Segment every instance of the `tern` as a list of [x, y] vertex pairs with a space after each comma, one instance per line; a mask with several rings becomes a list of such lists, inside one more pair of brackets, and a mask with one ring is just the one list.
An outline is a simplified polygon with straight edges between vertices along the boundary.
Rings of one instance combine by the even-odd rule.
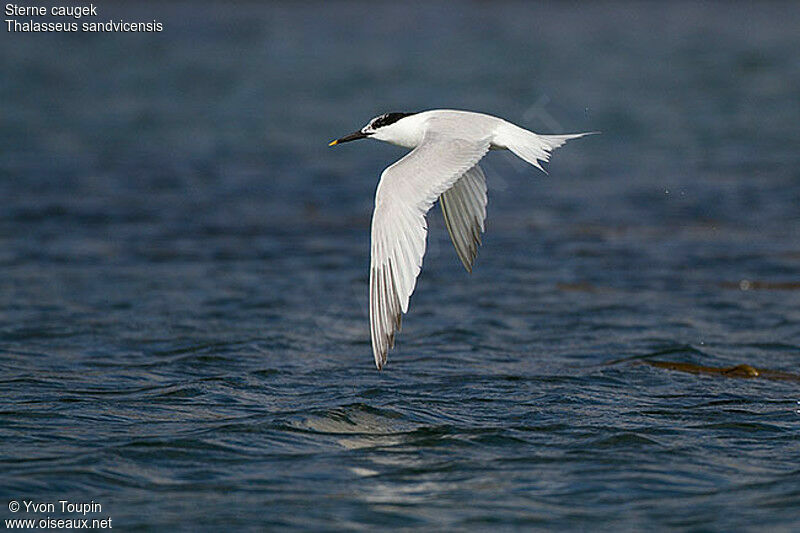
[[539, 161], [549, 161], [550, 152], [570, 140], [597, 132], [556, 135], [541, 135], [520, 127], [500, 118], [476, 112], [439, 109], [413, 113], [391, 112], [373, 118], [360, 130], [330, 142], [331, 146], [368, 137], [412, 150], [382, 172], [376, 191], [371, 229], [371, 247], [369, 315], [372, 349], [376, 366], [380, 371], [386, 363], [388, 350], [393, 347], [395, 335], [401, 328], [401, 316], [408, 311], [409, 300], [419, 275], [426, 246], [427, 225], [425, 217], [435, 202], [439, 200], [447, 229], [457, 254], [467, 271], [471, 272], [484, 229], [487, 199], [487, 187], [484, 173], [478, 163], [491, 150], [508, 150], [545, 173]]

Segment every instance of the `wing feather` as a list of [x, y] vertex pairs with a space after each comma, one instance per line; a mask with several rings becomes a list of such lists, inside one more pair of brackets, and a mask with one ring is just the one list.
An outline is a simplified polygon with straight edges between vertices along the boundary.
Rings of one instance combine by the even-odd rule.
[[381, 369], [385, 363], [388, 350], [393, 346], [395, 334], [401, 328], [401, 314], [407, 311], [410, 297], [413, 292], [421, 267], [426, 245], [427, 226], [425, 216], [431, 206], [463, 176], [471, 176], [453, 197], [453, 203], [457, 202], [459, 244], [455, 245], [460, 257], [475, 258], [473, 250], [477, 227], [482, 228], [485, 215], [485, 179], [477, 163], [489, 151], [490, 139], [474, 140], [428, 133], [417, 147], [383, 172], [376, 193], [371, 233], [370, 300], [369, 306], [371, 339], [376, 366]]
[[487, 191], [484, 173], [478, 164], [470, 169], [449, 189], [441, 195], [440, 202], [446, 225], [457, 254], [467, 271], [471, 272], [478, 247], [481, 243], [480, 233], [484, 231], [484, 222], [486, 215]]

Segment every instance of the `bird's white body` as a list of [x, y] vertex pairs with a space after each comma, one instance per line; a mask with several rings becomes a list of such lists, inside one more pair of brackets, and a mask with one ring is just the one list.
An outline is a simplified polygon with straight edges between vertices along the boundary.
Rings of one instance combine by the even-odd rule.
[[388, 350], [393, 346], [395, 332], [400, 329], [401, 314], [407, 312], [409, 299], [414, 289], [425, 251], [427, 228], [425, 216], [435, 201], [439, 200], [447, 227], [458, 255], [467, 270], [471, 271], [484, 226], [487, 199], [485, 177], [477, 162], [491, 149], [507, 149], [541, 170], [540, 161], [547, 161], [551, 151], [571, 139], [581, 137], [587, 133], [563, 135], [540, 135], [493, 116], [459, 110], [431, 110], [414, 114], [392, 113], [377, 117], [360, 130], [331, 144], [368, 137], [411, 149], [410, 153], [383, 171], [376, 192], [371, 234], [370, 307], [371, 339], [376, 366], [381, 369], [385, 363]]
[[505, 145], [497, 144], [498, 129], [502, 141], [504, 125], [516, 127], [504, 120], [493, 116], [474, 112], [455, 110], [431, 110], [410, 115], [390, 125], [377, 129], [371, 138], [406, 148], [413, 149], [421, 143], [424, 134], [432, 123], [434, 128], [442, 131], [449, 130], [463, 137], [490, 135], [492, 141], [489, 149], [506, 149]]

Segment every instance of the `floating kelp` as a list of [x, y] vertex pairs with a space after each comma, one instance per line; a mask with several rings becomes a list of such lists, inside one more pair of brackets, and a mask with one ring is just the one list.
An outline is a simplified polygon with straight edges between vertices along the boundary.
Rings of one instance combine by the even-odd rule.
[[664, 361], [646, 361], [642, 361], [651, 366], [695, 374], [717, 375], [725, 377], [742, 378], [760, 378], [773, 380], [792, 381], [796, 381], [800, 382], [800, 375], [779, 371], [757, 368], [747, 364], [742, 364], [730, 367], [715, 367], [703, 366], [691, 363]]

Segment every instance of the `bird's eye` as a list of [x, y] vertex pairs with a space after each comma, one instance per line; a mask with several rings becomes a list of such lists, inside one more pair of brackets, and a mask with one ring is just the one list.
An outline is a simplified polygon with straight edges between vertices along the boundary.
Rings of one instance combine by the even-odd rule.
[[384, 114], [379, 116], [372, 120], [369, 126], [374, 129], [381, 127], [385, 124], [387, 117], [388, 119], [388, 114]]

